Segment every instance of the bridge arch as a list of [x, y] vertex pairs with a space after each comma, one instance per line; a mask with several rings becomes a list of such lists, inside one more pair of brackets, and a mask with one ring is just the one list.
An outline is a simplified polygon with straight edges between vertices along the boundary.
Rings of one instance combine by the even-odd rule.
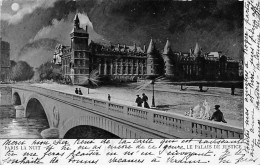
[[92, 129], [97, 129], [93, 131], [92, 132], [92, 133], [96, 131], [107, 133], [113, 138], [122, 138], [122, 131], [119, 131], [119, 126], [113, 121], [109, 119], [100, 117], [98, 116], [81, 116], [79, 117], [75, 117], [70, 119], [64, 123], [63, 128], [60, 129], [60, 138], [66, 138], [66, 137], [70, 131], [77, 128], [78, 127], [82, 127], [82, 126], [89, 130]]
[[27, 99], [24, 105], [25, 105], [25, 116], [31, 118], [39, 118], [46, 119], [50, 128], [51, 125], [51, 120], [52, 122], [50, 115], [49, 115], [47, 106], [40, 96], [39, 96], [35, 94], [31, 94]]
[[21, 105], [21, 98], [19, 94], [17, 93], [19, 92], [14, 92], [13, 94], [12, 101], [13, 105]]
[[74, 127], [67, 131], [63, 138], [66, 139], [118, 139], [121, 138], [117, 136], [112, 133], [109, 132], [100, 128], [92, 126], [86, 125], [79, 125], [75, 127]]

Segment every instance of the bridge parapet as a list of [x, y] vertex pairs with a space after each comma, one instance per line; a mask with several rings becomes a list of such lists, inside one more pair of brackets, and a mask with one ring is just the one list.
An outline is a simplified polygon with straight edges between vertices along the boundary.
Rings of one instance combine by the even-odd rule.
[[124, 123], [134, 125], [134, 126], [143, 130], [147, 130], [165, 138], [188, 138], [186, 139], [195, 138], [199, 139], [202, 138], [214, 139], [223, 138], [235, 138], [233, 139], [243, 138], [243, 129], [228, 125], [227, 124], [210, 121], [192, 118], [187, 116], [183, 116], [175, 113], [172, 113], [156, 110], [130, 106], [117, 103], [89, 97], [92, 95], [84, 96], [80, 95], [76, 95], [73, 93], [67, 93], [60, 91], [52, 90], [40, 87], [32, 86], [28, 86], [28, 88], [23, 88], [37, 93], [53, 99], [65, 102], [66, 104], [70, 104], [79, 108], [86, 109], [91, 112], [100, 115], [105, 116]]

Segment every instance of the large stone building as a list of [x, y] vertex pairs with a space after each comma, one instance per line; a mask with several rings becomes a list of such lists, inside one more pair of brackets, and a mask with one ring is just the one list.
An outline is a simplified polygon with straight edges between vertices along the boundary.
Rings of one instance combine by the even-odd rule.
[[107, 46], [96, 43], [92, 41], [89, 44], [89, 35], [86, 29], [81, 28], [78, 16], [76, 15], [74, 19], [74, 28], [70, 34], [71, 40], [71, 46], [57, 45], [53, 58], [54, 63], [62, 65], [62, 71], [65, 77], [69, 77], [76, 84], [81, 83], [81, 77], [89, 75], [91, 71], [98, 70], [100, 77], [109, 77], [110, 79], [125, 80], [135, 80], [138, 78], [150, 78], [165, 75], [166, 77], [181, 81], [194, 80], [235, 80], [238, 76], [238, 62], [235, 61], [221, 54], [221, 52], [214, 52], [202, 54], [201, 48], [196, 43], [195, 50], [191, 49], [190, 52], [185, 53], [172, 51], [169, 40], [168, 39], [162, 52], [156, 48], [154, 41], [151, 39], [147, 50], [145, 44], [143, 48], [138, 47], [134, 44], [133, 46], [119, 45], [109, 45]]
[[10, 44], [8, 42], [2, 41], [2, 38], [0, 38], [1, 51], [0, 58], [0, 82], [5, 82], [9, 81], [10, 71]]

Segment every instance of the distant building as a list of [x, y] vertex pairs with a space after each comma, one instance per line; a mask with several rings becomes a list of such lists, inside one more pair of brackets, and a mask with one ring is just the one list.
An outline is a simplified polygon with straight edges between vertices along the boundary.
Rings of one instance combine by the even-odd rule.
[[9, 81], [10, 71], [10, 44], [8, 42], [2, 41], [2, 38], [0, 38], [1, 51], [0, 58], [1, 62], [0, 63], [0, 80], [1, 82], [5, 82]]
[[202, 51], [197, 42], [195, 48], [186, 53], [180, 52], [173, 52], [169, 40], [167, 41], [163, 51], [158, 51], [152, 38], [147, 49], [145, 44], [143, 48], [138, 47], [134, 44], [133, 46], [119, 45], [113, 45], [111, 44], [107, 46], [96, 43], [92, 41], [89, 44], [89, 35], [87, 29], [80, 28], [80, 22], [77, 14], [74, 19], [74, 28], [70, 34], [71, 40], [71, 46], [57, 45], [53, 58], [53, 62], [62, 66], [62, 71], [65, 77], [70, 77], [73, 83], [78, 84], [80, 81], [81, 76], [88, 76], [92, 70], [98, 70], [100, 76], [118, 80], [135, 80], [138, 78], [146, 78], [157, 77], [163, 75], [176, 80], [233, 80], [237, 79], [239, 71], [238, 70], [238, 62], [228, 58], [220, 52], [211, 52], [207, 54], [202, 54]]

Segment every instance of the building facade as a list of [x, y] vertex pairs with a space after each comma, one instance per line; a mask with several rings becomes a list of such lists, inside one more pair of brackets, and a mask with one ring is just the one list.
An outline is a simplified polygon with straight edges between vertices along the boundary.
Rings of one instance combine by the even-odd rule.
[[62, 66], [62, 71], [65, 77], [70, 77], [73, 83], [77, 84], [81, 83], [82, 77], [86, 77], [94, 70], [98, 70], [100, 77], [109, 77], [109, 79], [124, 80], [137, 80], [137, 78], [152, 78], [164, 75], [169, 78], [180, 81], [197, 80], [233, 80], [237, 79], [239, 71], [239, 63], [223, 55], [219, 52], [214, 52], [202, 54], [201, 48], [196, 44], [195, 48], [186, 53], [172, 51], [169, 39], [168, 39], [163, 50], [159, 51], [156, 47], [152, 38], [147, 49], [145, 44], [143, 48], [137, 46], [116, 45], [102, 45], [91, 41], [89, 44], [89, 35], [86, 29], [81, 28], [78, 16], [76, 15], [74, 19], [74, 28], [70, 34], [71, 40], [71, 46], [57, 45], [53, 58], [53, 62]]
[[1, 47], [0, 62], [0, 82], [8, 82], [10, 78], [10, 44], [8, 42], [4, 41], [3, 42], [1, 37], [0, 42]]

